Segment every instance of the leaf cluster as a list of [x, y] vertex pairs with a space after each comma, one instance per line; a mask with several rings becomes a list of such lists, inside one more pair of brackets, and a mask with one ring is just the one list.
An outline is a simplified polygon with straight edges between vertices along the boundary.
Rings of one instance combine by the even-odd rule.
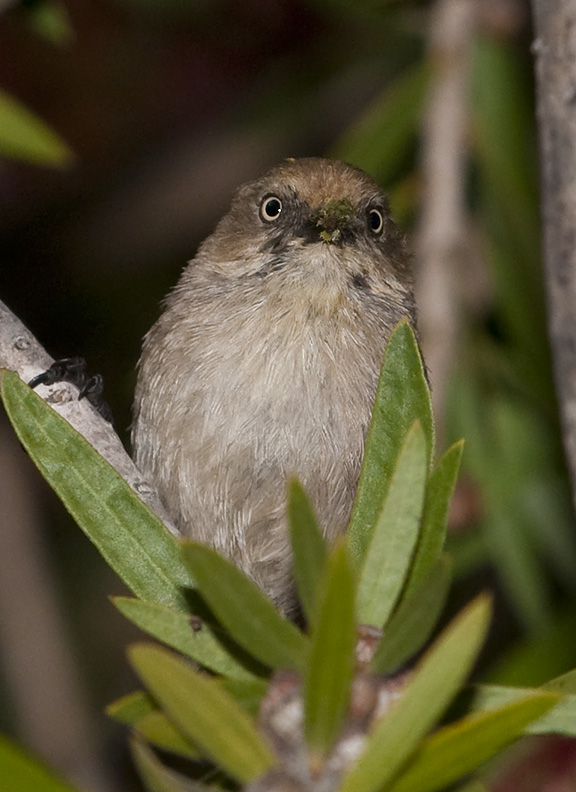
[[[460, 706], [460, 717], [436, 728], [472, 670], [489, 626], [490, 598], [482, 594], [448, 626], [408, 673], [405, 664], [424, 649], [442, 610], [450, 583], [450, 564], [444, 552], [448, 507], [460, 464], [463, 444], [457, 443], [435, 460], [434, 427], [425, 373], [412, 330], [405, 320], [396, 327], [386, 350], [356, 498], [347, 535], [332, 547], [327, 545], [305, 493], [298, 481], [289, 482], [288, 507], [295, 580], [307, 626], [304, 630], [286, 618], [249, 578], [210, 548], [176, 540], [130, 488], [80, 435], [11, 372], [2, 374], [2, 399], [20, 440], [80, 526], [136, 596], [116, 598], [113, 603], [129, 619], [166, 646], [142, 643], [131, 648], [129, 658], [145, 687], [109, 706], [109, 714], [132, 727], [133, 756], [148, 790], [209, 789], [209, 784], [175, 773], [160, 757], [172, 755], [191, 761], [191, 776], [210, 762], [226, 782], [266, 790], [266, 779], [282, 775], [306, 789], [332, 789], [344, 792], [434, 792], [468, 775], [524, 731], [576, 733], [576, 701], [571, 678], [542, 689], [479, 687], [471, 701]], [[6, 742], [0, 743], [0, 762], [18, 790], [31, 773], [37, 790], [69, 789]], [[288, 730], [277, 725], [289, 710], [296, 713]], [[346, 747], [355, 735], [361, 748], [352, 759]], [[366, 705], [366, 685], [374, 694]], [[277, 710], [283, 695], [287, 707]]]

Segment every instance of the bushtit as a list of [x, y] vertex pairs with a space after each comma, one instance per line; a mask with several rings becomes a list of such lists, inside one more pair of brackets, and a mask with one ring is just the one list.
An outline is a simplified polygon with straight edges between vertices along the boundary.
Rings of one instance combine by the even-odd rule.
[[184, 535], [211, 545], [242, 568], [282, 608], [289, 611], [294, 605], [286, 514], [286, 480], [292, 474], [297, 475], [311, 499], [327, 538], [345, 530], [350, 515], [385, 344], [394, 325], [406, 314], [414, 321], [414, 302], [409, 257], [381, 190], [363, 171], [335, 160], [292, 158], [237, 191], [229, 211], [202, 245], [165, 301], [165, 311], [145, 337], [139, 367], [132, 436], [137, 466], [158, 487], [159, 495]]

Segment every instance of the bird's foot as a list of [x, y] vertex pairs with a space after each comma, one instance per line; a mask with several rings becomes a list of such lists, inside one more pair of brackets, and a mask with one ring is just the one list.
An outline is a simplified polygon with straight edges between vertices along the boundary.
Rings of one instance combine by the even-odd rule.
[[32, 389], [42, 384], [49, 385], [59, 382], [68, 382], [79, 388], [79, 400], [85, 398], [99, 413], [108, 423], [113, 423], [112, 410], [102, 396], [103, 390], [103, 377], [99, 374], [88, 376], [86, 369], [86, 361], [79, 357], [70, 357], [55, 361], [48, 369], [30, 380], [28, 384]]

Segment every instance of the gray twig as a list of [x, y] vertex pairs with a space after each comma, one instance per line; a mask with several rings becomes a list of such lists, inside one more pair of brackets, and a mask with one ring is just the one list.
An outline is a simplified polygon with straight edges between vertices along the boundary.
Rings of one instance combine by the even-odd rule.
[[433, 70], [423, 128], [422, 171], [425, 185], [420, 225], [417, 235], [417, 302], [424, 357], [427, 362], [433, 387], [432, 392], [437, 422], [441, 426], [447, 382], [457, 353], [460, 322], [456, 305], [459, 263], [465, 258], [467, 232], [464, 187], [466, 173], [468, 108], [471, 39], [475, 26], [475, 0], [438, 0], [431, 18], [430, 29], [430, 59]]
[[[78, 401], [78, 389], [69, 383], [58, 383], [49, 386], [39, 385], [36, 391], [89, 442], [114, 468], [175, 536], [180, 535], [160, 502], [155, 490], [143, 477], [126, 451], [114, 430], [85, 399]], [[14, 371], [26, 382], [49, 368], [53, 360], [21, 321], [0, 300], [0, 367]]]
[[564, 444], [571, 475], [573, 495], [576, 499], [576, 7], [573, 0], [533, 0], [533, 6], [536, 34], [533, 50], [536, 59], [537, 103], [541, 157], [541, 176], [544, 251], [548, 309], [548, 323], [563, 430]]

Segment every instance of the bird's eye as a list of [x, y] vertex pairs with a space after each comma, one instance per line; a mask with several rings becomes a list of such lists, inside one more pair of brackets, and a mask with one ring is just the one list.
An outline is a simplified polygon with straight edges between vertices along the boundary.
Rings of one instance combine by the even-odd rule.
[[267, 223], [271, 223], [277, 220], [282, 213], [283, 205], [281, 200], [275, 195], [271, 194], [264, 197], [261, 203], [259, 212], [261, 220]]
[[370, 229], [374, 235], [379, 235], [382, 233], [384, 225], [384, 219], [382, 211], [373, 207], [368, 213], [368, 224]]

